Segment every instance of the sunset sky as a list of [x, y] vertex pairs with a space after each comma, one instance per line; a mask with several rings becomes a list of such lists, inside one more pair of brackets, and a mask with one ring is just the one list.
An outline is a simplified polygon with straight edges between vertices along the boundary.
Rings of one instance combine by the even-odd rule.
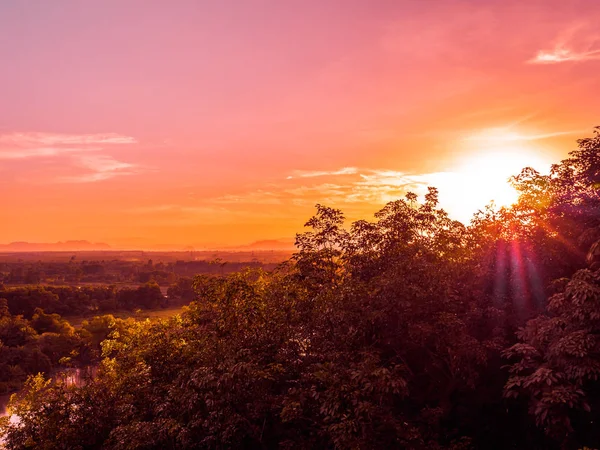
[[386, 202], [433, 184], [440, 189], [443, 206], [456, 218], [464, 220], [490, 200], [490, 193], [502, 190], [503, 180], [524, 165], [532, 164], [541, 170], [565, 157], [600, 121], [600, 5], [599, 1], [305, 0], [185, 0], [20, 1], [0, 0], [0, 244], [15, 241], [46, 242], [82, 239], [124, 247], [237, 245], [263, 239], [293, 238], [320, 202], [343, 209], [349, 219], [368, 218]]

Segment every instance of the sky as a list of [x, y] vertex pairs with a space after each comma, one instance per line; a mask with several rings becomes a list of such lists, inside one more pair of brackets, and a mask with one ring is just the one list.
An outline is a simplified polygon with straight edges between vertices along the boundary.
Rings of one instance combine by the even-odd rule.
[[412, 191], [422, 194], [428, 184], [439, 188], [442, 206], [455, 218], [466, 221], [496, 195], [507, 202], [511, 193], [503, 191], [506, 178], [528, 164], [541, 171], [563, 158], [600, 123], [600, 76], [600, 4], [595, 0], [565, 1], [351, 0], [179, 0], [25, 1], [0, 0], [0, 244], [14, 241], [47, 242], [81, 239], [127, 248], [149, 248], [160, 245], [208, 247], [239, 245], [263, 239], [292, 239], [320, 203], [342, 209], [349, 220], [369, 218], [386, 203]]

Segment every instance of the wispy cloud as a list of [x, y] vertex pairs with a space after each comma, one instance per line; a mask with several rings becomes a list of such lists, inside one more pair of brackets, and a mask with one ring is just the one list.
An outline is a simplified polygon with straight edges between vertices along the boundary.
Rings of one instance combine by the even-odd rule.
[[242, 203], [251, 204], [276, 205], [281, 204], [281, 200], [277, 194], [272, 192], [261, 190], [242, 194], [227, 194], [213, 200], [214, 203], [221, 204], [238, 204]]
[[137, 140], [132, 137], [113, 133], [99, 134], [65, 134], [30, 132], [15, 132], [11, 133], [0, 134], [0, 160], [21, 159], [59, 156], [65, 154], [77, 154], [101, 150], [108, 145], [136, 144]]
[[93, 182], [105, 180], [119, 176], [137, 174], [143, 170], [138, 166], [130, 163], [119, 161], [107, 155], [86, 155], [77, 157], [78, 165], [86, 169], [86, 173], [79, 175], [64, 177], [60, 181], [79, 183]]
[[[414, 175], [391, 170], [383, 170], [351, 168], [346, 168], [335, 170], [306, 172], [302, 171], [294, 171], [295, 176], [287, 177], [286, 182], [273, 187], [268, 191], [258, 190], [215, 198], [209, 202], [216, 204], [235, 204], [241, 207], [249, 207], [264, 204], [311, 206], [318, 202], [334, 205], [343, 205], [362, 208], [366, 205], [382, 205], [388, 202], [402, 197], [411, 190], [419, 194], [425, 193], [427, 185], [436, 180], [436, 174], [428, 174]], [[316, 181], [323, 178], [325, 182]]]
[[594, 60], [600, 60], [600, 49], [596, 49], [584, 51], [578, 51], [563, 47], [557, 47], [551, 50], [541, 50], [532, 58], [527, 62], [531, 64], [554, 64], [568, 62], [580, 62]]
[[299, 178], [310, 178], [326, 176], [347, 175], [358, 174], [358, 169], [354, 167], [345, 167], [338, 170], [330, 171], [296, 171], [291, 175], [287, 177], [288, 179]]
[[12, 144], [26, 147], [35, 146], [51, 146], [88, 145], [127, 144], [134, 144], [138, 141], [131, 136], [127, 136], [114, 133], [94, 134], [71, 134], [49, 133], [32, 132], [22, 133], [17, 132], [0, 135], [0, 145], [5, 144]]
[[509, 127], [499, 127], [495, 128], [489, 128], [468, 136], [463, 139], [467, 141], [484, 142], [492, 142], [497, 144], [501, 143], [516, 142], [522, 142], [542, 140], [560, 136], [577, 134], [582, 132], [582, 130], [573, 130], [542, 133], [532, 133], [528, 134], [514, 131]]
[[[323, 175], [283, 179], [276, 183], [270, 183], [268, 189], [253, 189], [243, 192], [210, 198], [195, 200], [190, 204], [159, 204], [130, 209], [131, 214], [153, 216], [153, 221], [162, 220], [166, 223], [193, 224], [201, 220], [205, 223], [228, 223], [232, 220], [242, 220], [246, 223], [262, 223], [266, 220], [289, 220], [296, 217], [299, 208], [309, 211], [316, 203], [322, 203], [343, 209], [350, 221], [370, 215], [389, 202], [403, 198], [410, 191], [421, 197], [427, 193], [427, 186], [434, 186], [440, 188], [440, 200], [442, 205], [454, 211], [468, 211], [459, 218], [467, 221], [475, 210], [470, 211], [471, 203], [465, 206], [467, 194], [454, 199], [456, 192], [465, 193], [473, 191], [473, 186], [461, 173], [453, 172], [410, 173], [400, 171], [363, 168], [353, 168], [350, 174], [345, 167], [338, 170], [314, 171]], [[123, 170], [136, 170], [130, 167]], [[274, 209], [269, 205], [278, 205]]]
[[319, 185], [311, 186], [307, 186], [303, 185], [298, 187], [286, 189], [282, 192], [295, 196], [301, 197], [312, 194], [317, 193], [328, 196], [335, 195], [344, 195], [346, 186], [337, 184], [329, 183], [324, 183]]
[[41, 157], [50, 157], [69, 154], [89, 152], [102, 150], [102, 147], [41, 147], [38, 146], [34, 147], [24, 147], [20, 148], [16, 147], [0, 147], [0, 160], [14, 160]]
[[89, 134], [77, 134], [26, 132], [0, 133], [0, 160], [4, 160], [8, 164], [11, 160], [16, 163], [21, 160], [32, 160], [44, 158], [44, 164], [51, 164], [73, 174], [55, 178], [54, 181], [79, 183], [101, 181], [119, 176], [136, 174], [143, 170], [137, 164], [121, 161], [106, 153], [109, 149], [113, 152], [118, 148], [139, 143], [134, 137], [113, 133]]
[[595, 25], [591, 22], [579, 22], [571, 25], [563, 30], [549, 48], [539, 50], [534, 57], [527, 61], [529, 64], [553, 64], [573, 62], [582, 62], [594, 60], [600, 60], [600, 36], [597, 31]]
[[114, 133], [94, 134], [76, 134], [42, 133], [30, 132], [32, 133], [10, 133], [0, 134], [0, 159], [8, 160], [59, 156], [65, 154], [78, 154], [99, 151], [108, 145], [134, 144], [138, 142], [135, 138]]

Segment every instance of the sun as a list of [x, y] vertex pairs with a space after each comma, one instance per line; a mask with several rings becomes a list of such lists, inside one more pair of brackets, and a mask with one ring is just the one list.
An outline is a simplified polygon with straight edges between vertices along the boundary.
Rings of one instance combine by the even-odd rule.
[[457, 172], [471, 187], [472, 191], [469, 195], [486, 203], [492, 201], [499, 206], [510, 206], [518, 200], [518, 192], [509, 184], [509, 178], [520, 173], [523, 168], [528, 167], [538, 168], [543, 164], [535, 155], [528, 153], [525, 148], [520, 151], [515, 150], [510, 151], [487, 153], [471, 157], [458, 168]]
[[470, 140], [472, 147], [468, 153], [460, 159], [444, 178], [443, 186], [440, 186], [440, 201], [452, 217], [467, 223], [476, 211], [481, 209], [493, 202], [496, 207], [509, 206], [515, 203], [518, 199], [518, 193], [510, 184], [508, 180], [511, 176], [519, 174], [524, 167], [531, 167], [543, 173], [547, 171], [550, 165], [541, 152], [528, 141], [527, 137], [514, 132], [500, 133], [496, 132], [486, 134]]

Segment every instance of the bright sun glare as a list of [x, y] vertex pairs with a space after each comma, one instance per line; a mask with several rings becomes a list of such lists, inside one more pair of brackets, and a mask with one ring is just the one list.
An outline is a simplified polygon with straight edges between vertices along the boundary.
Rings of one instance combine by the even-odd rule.
[[509, 184], [508, 180], [511, 176], [519, 174], [524, 167], [531, 167], [543, 173], [549, 168], [549, 163], [542, 158], [535, 148], [529, 145], [527, 137], [513, 132], [501, 132], [493, 130], [469, 139], [474, 144], [469, 157], [464, 158], [447, 176], [440, 185], [440, 199], [442, 204], [454, 218], [467, 222], [477, 210], [482, 209], [493, 201], [496, 207], [509, 206], [515, 203], [519, 197], [517, 191]]

